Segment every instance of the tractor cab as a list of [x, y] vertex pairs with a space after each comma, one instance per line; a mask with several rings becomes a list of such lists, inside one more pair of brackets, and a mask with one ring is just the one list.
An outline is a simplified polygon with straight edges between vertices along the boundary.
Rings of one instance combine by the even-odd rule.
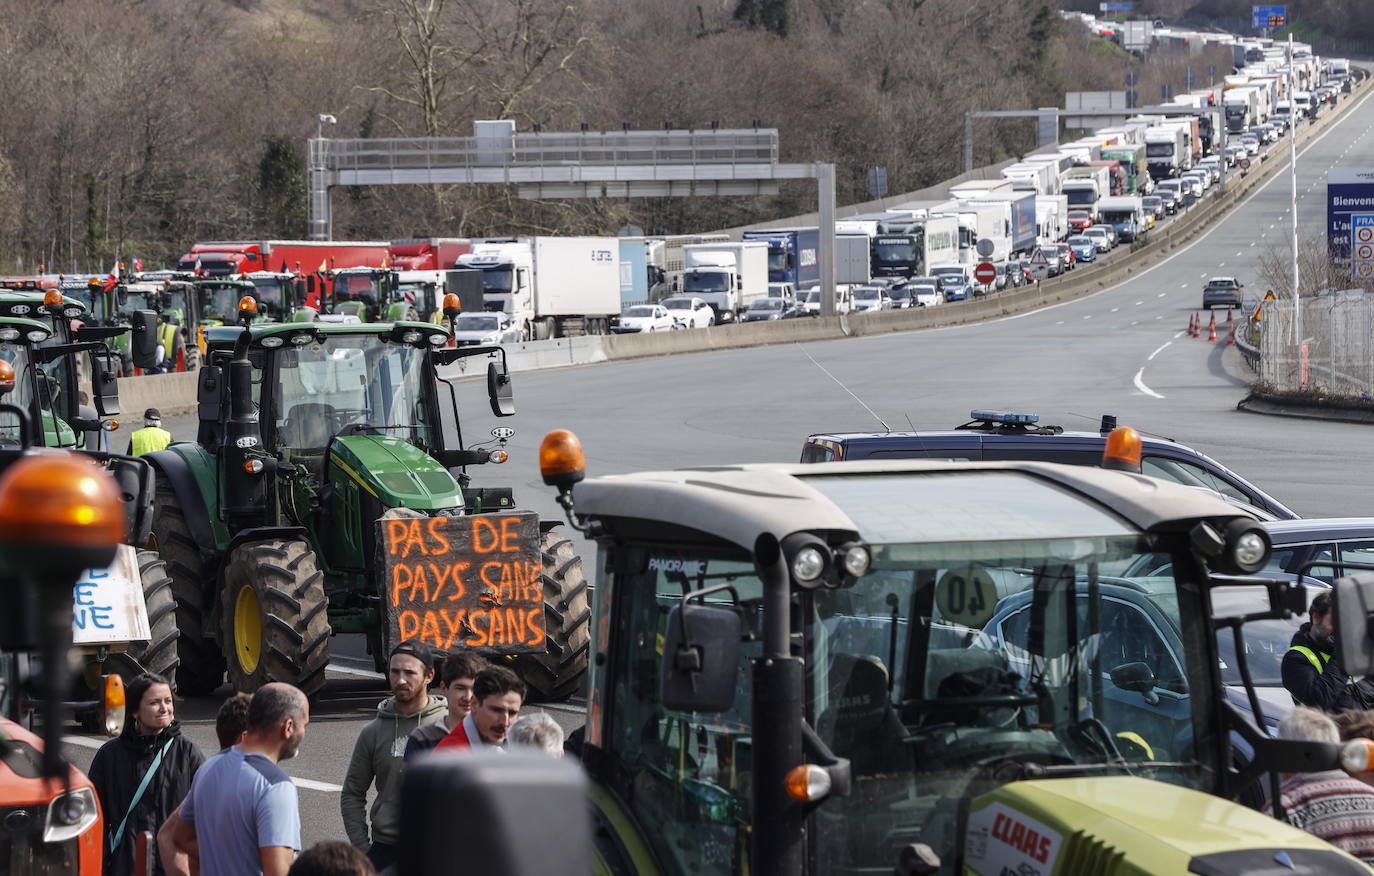
[[202, 321], [207, 326], [234, 324], [238, 321], [238, 304], [244, 295], [252, 296], [258, 302], [258, 310], [254, 320], [260, 322], [283, 321], [289, 312], [280, 298], [258, 297], [265, 292], [250, 280], [234, 277], [222, 277], [193, 281], [199, 293], [199, 302]]
[[[871, 462], [724, 466], [583, 480], [568, 433], [551, 433], [540, 450], [545, 482], [558, 485], [571, 522], [600, 545], [593, 611], [594, 672], [580, 756], [596, 786], [599, 853], [608, 872], [1045, 874], [1113, 872], [1126, 861], [1152, 873], [1241, 872], [1245, 854], [1272, 857], [1279, 849], [1312, 872], [1356, 873], [1363, 865], [1302, 832], [1224, 799], [1254, 779], [1232, 769], [1228, 732], [1257, 741], [1264, 768], [1295, 771], [1273, 741], [1225, 705], [1210, 595], [1210, 572], [1246, 576], [1264, 567], [1270, 543], [1255, 520], [1215, 497], [1134, 474], [1045, 463]], [[1253, 619], [1301, 613], [1306, 598], [1282, 583], [1254, 579]], [[1133, 572], [1166, 567], [1141, 558], [1175, 557], [1166, 575]]]
[[254, 296], [272, 321], [290, 321], [305, 303], [307, 281], [297, 274], [277, 272], [260, 271], [242, 274], [240, 278], [251, 282], [255, 288]]
[[399, 293], [398, 272], [388, 268], [353, 267], [331, 271], [327, 312], [320, 315], [321, 321], [354, 322], [371, 323], [379, 320], [394, 321], [412, 321], [417, 319], [417, 312]]

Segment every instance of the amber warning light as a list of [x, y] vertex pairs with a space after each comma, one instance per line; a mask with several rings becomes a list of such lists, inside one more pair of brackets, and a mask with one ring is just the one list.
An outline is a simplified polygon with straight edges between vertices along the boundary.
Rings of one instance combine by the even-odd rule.
[[126, 522], [120, 495], [113, 479], [102, 470], [68, 452], [35, 454], [12, 464], [0, 480], [0, 545], [26, 548], [21, 555], [36, 558], [46, 555], [46, 563], [59, 554], [32, 549], [51, 548], [80, 568], [103, 568], [113, 560], [116, 546], [124, 541]]
[[50, 307], [61, 306], [63, 302], [63, 297], [61, 292], [56, 289], [48, 289], [44, 295], [44, 305]]
[[456, 317], [461, 311], [461, 304], [459, 296], [454, 293], [449, 293], [444, 296], [442, 304], [442, 308], [444, 316], [450, 318]]
[[1141, 469], [1142, 444], [1140, 436], [1133, 428], [1126, 426], [1119, 426], [1108, 435], [1103, 455], [1102, 468], [1140, 473]]
[[565, 489], [582, 480], [585, 475], [585, 456], [579, 439], [571, 431], [559, 429], [549, 432], [541, 442], [539, 453], [540, 470], [544, 483]]

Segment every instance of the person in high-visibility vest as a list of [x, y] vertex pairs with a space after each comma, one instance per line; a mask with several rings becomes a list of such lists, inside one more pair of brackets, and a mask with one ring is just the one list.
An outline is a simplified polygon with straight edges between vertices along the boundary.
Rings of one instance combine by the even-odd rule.
[[172, 438], [171, 433], [161, 428], [161, 418], [160, 411], [155, 408], [150, 408], [145, 411], [144, 418], [144, 427], [134, 432], [131, 436], [130, 444], [127, 453], [133, 456], [140, 456], [144, 454], [165, 449], [170, 443]]
[[1352, 680], [1335, 657], [1336, 643], [1330, 592], [1322, 592], [1313, 598], [1309, 611], [1309, 622], [1303, 624], [1293, 636], [1281, 664], [1282, 682], [1297, 704], [1333, 713], [1351, 709], [1366, 709], [1374, 706], [1374, 683], [1367, 679]]

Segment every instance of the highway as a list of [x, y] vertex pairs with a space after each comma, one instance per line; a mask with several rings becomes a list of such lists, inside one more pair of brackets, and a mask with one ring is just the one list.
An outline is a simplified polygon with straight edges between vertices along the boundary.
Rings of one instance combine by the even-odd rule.
[[[515, 427], [507, 464], [473, 471], [476, 483], [515, 484], [517, 501], [549, 518], [562, 516], [537, 474], [537, 444], [550, 428], [572, 428], [584, 442], [591, 476], [657, 468], [797, 459], [806, 435], [820, 431], [881, 430], [878, 418], [894, 429], [945, 429], [965, 421], [973, 407], [1027, 411], [1066, 428], [1093, 430], [1104, 412], [1149, 433], [1171, 437], [1213, 456], [1305, 516], [1374, 514], [1368, 494], [1374, 447], [1363, 427], [1329, 422], [1272, 418], [1238, 412], [1234, 405], [1246, 394], [1249, 374], [1235, 348], [1186, 337], [1184, 329], [1210, 275], [1235, 275], [1255, 294], [1258, 255], [1266, 246], [1289, 246], [1289, 176], [1282, 172], [1206, 235], [1126, 282], [1078, 301], [984, 324], [812, 344], [725, 351], [520, 374], [516, 379], [517, 416], [497, 422], [489, 413], [479, 381], [466, 383], [465, 434], [469, 441], [497, 424]], [[343, 836], [337, 796], [355, 736], [384, 693], [355, 636], [335, 641], [333, 670], [299, 757], [285, 766], [300, 783], [305, 844]], [[1300, 154], [1298, 216], [1304, 235], [1324, 230], [1325, 172], [1336, 164], [1357, 164], [1370, 151], [1374, 106], [1365, 98]], [[207, 753], [213, 749], [214, 698], [197, 698], [180, 706], [189, 732]], [[168, 420], [177, 439], [194, 439], [194, 417]], [[581, 722], [576, 705], [550, 709], [566, 728]], [[77, 765], [88, 766], [94, 743], [86, 737], [72, 749]], [[1269, 162], [1287, 163], [1287, 143], [1270, 152]], [[595, 549], [582, 548], [589, 570]]]

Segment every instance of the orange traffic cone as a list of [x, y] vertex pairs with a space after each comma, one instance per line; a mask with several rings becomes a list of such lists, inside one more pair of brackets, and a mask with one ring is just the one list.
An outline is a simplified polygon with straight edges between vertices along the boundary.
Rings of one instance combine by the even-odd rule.
[[1209, 341], [1216, 341], [1217, 339], [1215, 314], [1213, 312], [1209, 326], [1209, 335], [1207, 339]]
[[1194, 313], [1190, 313], [1189, 322], [1187, 330], [1187, 336], [1195, 338], [1198, 337], [1197, 315]]
[[1225, 325], [1226, 329], [1233, 329], [1234, 325], [1233, 314], [1233, 308], [1228, 307], [1227, 312], [1227, 317]]
[[1237, 344], [1235, 334], [1235, 326], [1233, 322], [1231, 325], [1226, 346], [1236, 346]]
[[185, 364], [185, 350], [184, 346], [177, 349], [176, 362], [176, 372], [181, 373], [186, 371]]

